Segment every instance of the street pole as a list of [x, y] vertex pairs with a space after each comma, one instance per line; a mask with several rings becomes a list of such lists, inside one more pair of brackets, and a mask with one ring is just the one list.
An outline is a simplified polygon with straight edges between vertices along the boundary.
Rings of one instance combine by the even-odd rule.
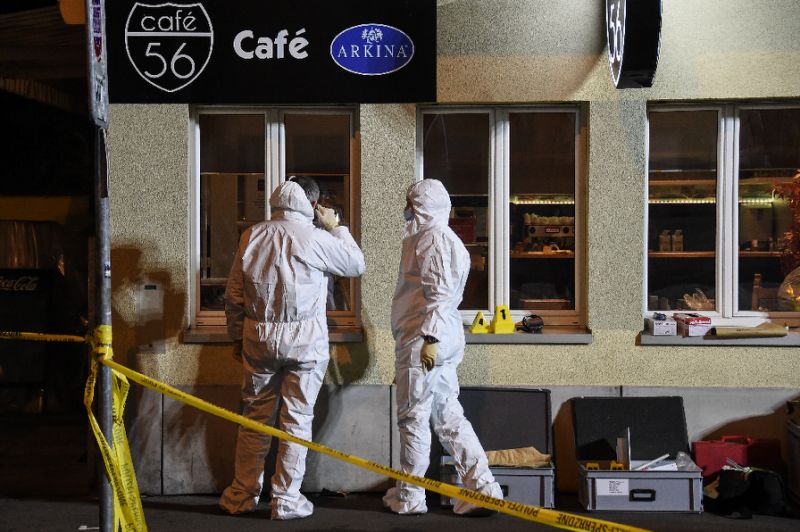
[[[95, 329], [100, 325], [112, 326], [111, 301], [111, 277], [109, 199], [109, 182], [107, 158], [106, 135], [108, 124], [108, 103], [104, 0], [85, 0], [86, 7], [88, 86], [90, 107], [95, 129], [94, 183], [96, 260], [95, 283], [96, 296], [95, 307], [96, 323], [92, 324]], [[109, 444], [113, 446], [112, 420], [112, 390], [111, 371], [106, 365], [100, 365], [97, 384], [98, 410], [97, 415], [102, 432]], [[105, 471], [102, 467], [99, 472], [99, 527], [101, 532], [114, 532], [114, 510], [112, 489]]]
[[[97, 127], [95, 133], [95, 201], [96, 265], [95, 277], [96, 301], [96, 322], [93, 327], [112, 324], [111, 303], [111, 283], [108, 180], [105, 137], [106, 133], [103, 128]], [[112, 420], [112, 385], [110, 368], [104, 365], [98, 365], [98, 417], [100, 426], [106, 440], [113, 446]], [[109, 480], [103, 467], [99, 472], [100, 501], [99, 514], [101, 532], [113, 532], [114, 519], [113, 496]]]

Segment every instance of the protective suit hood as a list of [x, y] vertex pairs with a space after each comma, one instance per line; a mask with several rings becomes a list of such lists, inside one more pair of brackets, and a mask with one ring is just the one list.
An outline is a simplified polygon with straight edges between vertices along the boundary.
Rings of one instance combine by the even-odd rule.
[[[278, 212], [273, 213], [273, 218], [287, 217], [288, 213], [296, 213], [309, 221], [313, 221], [314, 213], [311, 204], [302, 188], [297, 183], [289, 181], [285, 181], [278, 186], [273, 192], [270, 198], [270, 205], [273, 210]], [[288, 217], [297, 217], [289, 215]]]
[[414, 215], [410, 221], [406, 222], [405, 237], [409, 237], [430, 226], [447, 225], [451, 207], [451, 203], [449, 195], [443, 184], [437, 179], [424, 179], [415, 183], [408, 188], [407, 197], [413, 207]]

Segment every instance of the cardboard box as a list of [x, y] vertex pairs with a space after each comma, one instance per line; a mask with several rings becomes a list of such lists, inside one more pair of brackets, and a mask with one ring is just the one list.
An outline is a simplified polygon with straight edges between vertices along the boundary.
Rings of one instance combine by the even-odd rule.
[[676, 313], [672, 316], [676, 321], [681, 322], [692, 325], [703, 324], [711, 324], [711, 317], [705, 316], [695, 313]]
[[647, 330], [651, 335], [658, 336], [675, 336], [677, 333], [677, 323], [674, 319], [660, 320], [656, 320], [652, 318], [647, 318]]
[[677, 325], [678, 333], [682, 336], [694, 337], [695, 336], [705, 336], [713, 326], [709, 323], [695, 324], [691, 324], [678, 320]]

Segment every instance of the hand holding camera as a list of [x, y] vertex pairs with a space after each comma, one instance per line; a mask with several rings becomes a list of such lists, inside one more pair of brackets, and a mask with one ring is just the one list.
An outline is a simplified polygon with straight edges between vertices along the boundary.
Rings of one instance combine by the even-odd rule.
[[339, 219], [338, 215], [333, 209], [317, 205], [315, 212], [315, 216], [318, 223], [327, 230], [330, 231], [339, 225]]

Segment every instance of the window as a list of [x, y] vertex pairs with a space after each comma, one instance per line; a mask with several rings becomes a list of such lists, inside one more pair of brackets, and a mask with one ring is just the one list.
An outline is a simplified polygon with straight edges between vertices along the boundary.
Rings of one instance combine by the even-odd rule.
[[580, 112], [574, 107], [544, 108], [436, 108], [420, 109], [418, 141], [418, 177], [440, 179], [448, 189], [453, 207], [449, 224], [464, 243], [471, 256], [471, 268], [460, 309], [466, 323], [470, 323], [478, 310], [491, 314], [496, 305], [507, 304], [515, 321], [530, 313], [541, 315], [547, 325], [583, 325], [584, 294], [581, 285], [583, 266], [583, 195], [581, 187], [586, 173], [582, 165], [585, 141]]
[[[349, 225], [354, 235], [358, 235], [355, 142], [355, 112], [342, 109], [287, 109], [248, 111], [201, 109], [195, 113], [195, 162], [197, 178], [194, 253], [197, 274], [195, 286], [196, 325], [221, 325], [225, 323], [223, 298], [228, 275], [242, 232], [252, 225], [269, 218], [269, 197], [272, 190], [289, 175], [313, 176], [321, 188], [320, 203], [337, 210], [343, 223]], [[358, 280], [331, 277], [327, 304], [329, 325], [357, 326], [358, 306]]]
[[800, 178], [794, 179], [800, 168], [800, 107], [771, 105], [728, 105], [653, 108], [649, 111], [649, 193], [647, 243], [647, 300], [644, 307], [649, 311], [700, 310], [709, 315], [748, 323], [766, 316], [792, 322], [800, 319], [800, 309], [782, 284], [789, 272], [800, 265], [791, 252], [790, 242], [797, 242], [797, 227], [792, 225], [793, 213], [784, 197], [792, 186], [800, 187]]

